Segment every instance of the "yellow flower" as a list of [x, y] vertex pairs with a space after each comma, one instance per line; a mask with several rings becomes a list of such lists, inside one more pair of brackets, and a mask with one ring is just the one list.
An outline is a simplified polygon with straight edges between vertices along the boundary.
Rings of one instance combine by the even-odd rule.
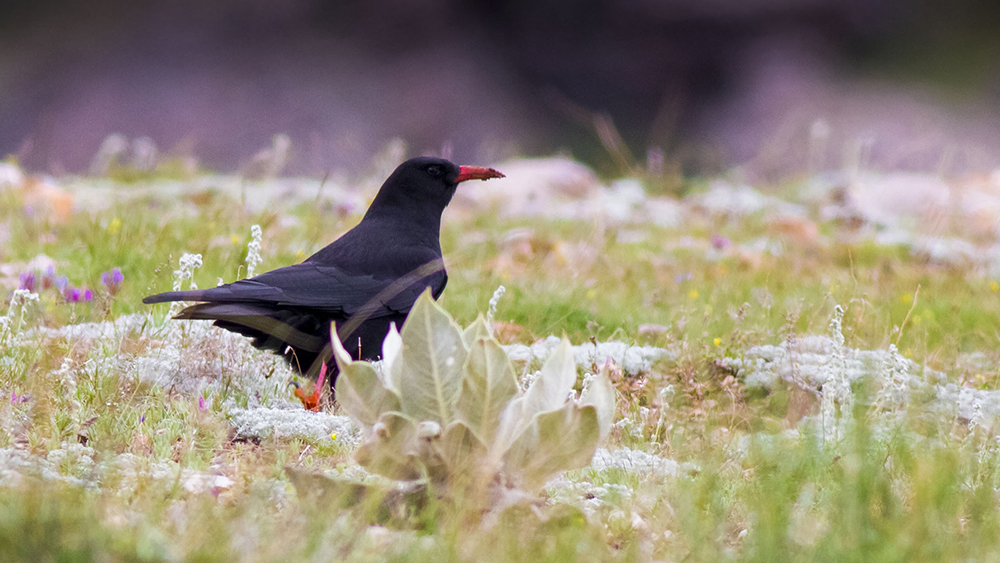
[[331, 435], [331, 439], [334, 440], [338, 439], [337, 438], [337, 433], [332, 433]]
[[718, 347], [719, 346], [721, 345], [721, 338], [718, 338], [718, 337], [714, 339], [714, 345]]
[[236, 234], [232, 234], [231, 237], [231, 242], [234, 246], [235, 245], [239, 244], [239, 238]]
[[593, 298], [596, 296], [596, 291], [593, 289], [591, 289], [587, 291], [587, 297], [592, 299]]
[[689, 293], [688, 295], [691, 300], [697, 300], [699, 296], [699, 292], [696, 290], [692, 289]]
[[115, 216], [109, 223], [107, 228], [107, 232], [112, 235], [117, 234], [120, 230], [121, 224], [121, 220]]
[[1000, 284], [996, 281], [991, 281], [989, 286], [991, 291], [996, 292], [1000, 291]]
[[912, 303], [913, 299], [913, 295], [909, 293], [904, 293], [900, 298], [901, 302], [907, 304]]

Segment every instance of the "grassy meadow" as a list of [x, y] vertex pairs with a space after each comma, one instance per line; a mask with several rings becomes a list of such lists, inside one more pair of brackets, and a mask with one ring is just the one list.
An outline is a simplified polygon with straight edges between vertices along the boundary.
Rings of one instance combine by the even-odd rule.
[[[1000, 559], [1000, 443], [994, 430], [1000, 403], [1000, 270], [965, 254], [956, 259], [877, 237], [885, 227], [822, 213], [833, 199], [806, 197], [806, 181], [757, 188], [756, 196], [795, 205], [724, 209], [705, 204], [713, 189], [698, 182], [676, 196], [643, 196], [676, 206], [681, 218], [673, 224], [593, 214], [570, 218], [505, 214], [494, 204], [457, 203], [446, 211], [441, 239], [450, 281], [440, 303], [465, 327], [486, 311], [497, 287], [507, 288], [493, 314], [497, 338], [507, 345], [529, 345], [554, 334], [577, 344], [616, 342], [659, 350], [656, 361], [615, 368], [617, 407], [614, 428], [593, 466], [568, 472], [513, 506], [485, 514], [435, 499], [402, 517], [382, 518], [364, 503], [325, 502], [289, 476], [301, 472], [369, 479], [353, 459], [357, 445], [336, 404], [307, 417], [287, 384], [294, 376], [279, 360], [257, 353], [243, 340], [200, 323], [168, 321], [168, 305], [144, 306], [143, 296], [171, 289], [183, 253], [202, 255], [191, 279], [201, 288], [245, 277], [252, 225], [262, 227], [259, 272], [301, 261], [358, 222], [365, 206], [339, 206], [337, 192], [314, 184], [265, 205], [248, 205], [278, 180], [253, 181], [253, 196], [222, 189], [174, 189], [186, 181], [139, 179], [53, 179], [71, 195], [103, 193], [107, 202], [61, 215], [49, 212], [25, 188], [0, 187], [4, 303], [0, 310], [0, 453], [0, 559], [6, 561], [924, 561]], [[253, 408], [282, 413], [320, 431], [250, 432], [235, 421]], [[934, 235], [987, 249], [995, 242], [960, 219], [936, 225]], [[917, 237], [931, 231], [917, 216], [893, 227]], [[366, 199], [374, 195], [368, 179], [340, 182]], [[36, 299], [11, 294], [30, 270]], [[538, 368], [531, 360], [514, 362], [521, 375]]]

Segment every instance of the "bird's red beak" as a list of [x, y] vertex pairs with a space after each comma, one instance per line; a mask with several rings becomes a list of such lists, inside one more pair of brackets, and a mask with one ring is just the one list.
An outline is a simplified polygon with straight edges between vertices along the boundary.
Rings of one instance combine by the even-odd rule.
[[491, 168], [475, 166], [460, 166], [460, 173], [456, 178], [455, 182], [460, 183], [464, 181], [476, 179], [481, 180], [486, 180], [494, 178], [505, 178], [504, 174]]

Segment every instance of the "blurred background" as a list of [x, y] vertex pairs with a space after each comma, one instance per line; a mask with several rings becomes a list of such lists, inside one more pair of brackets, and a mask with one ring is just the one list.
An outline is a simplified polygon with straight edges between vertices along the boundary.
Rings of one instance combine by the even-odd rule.
[[48, 1], [8, 0], [0, 24], [0, 154], [13, 155], [28, 170], [57, 174], [87, 172], [107, 135], [118, 133], [129, 139], [148, 137], [162, 155], [196, 160], [201, 169], [239, 171], [264, 147], [289, 148], [286, 174], [319, 175], [334, 169], [363, 173], [376, 154], [402, 139], [411, 154], [443, 154], [463, 162], [487, 164], [516, 155], [569, 154], [608, 176], [640, 169], [682, 177], [715, 174], [737, 167], [753, 180], [772, 181], [861, 161], [873, 169], [908, 170], [959, 175], [1000, 165], [1000, 7], [993, 1], [881, 0], [530, 0], [506, 2], [419, 0], [381, 2], [302, 0]]

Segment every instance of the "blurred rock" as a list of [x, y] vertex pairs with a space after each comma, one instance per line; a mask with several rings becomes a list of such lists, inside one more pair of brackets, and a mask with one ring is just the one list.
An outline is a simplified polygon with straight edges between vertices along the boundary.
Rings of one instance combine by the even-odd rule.
[[188, 181], [161, 179], [154, 179], [130, 185], [124, 190], [119, 183], [103, 178], [66, 177], [66, 188], [76, 195], [77, 207], [83, 210], [94, 212], [106, 209], [116, 204], [136, 199], [151, 198], [157, 200], [172, 200], [176, 198], [198, 201], [205, 198], [226, 196], [244, 204], [246, 210], [253, 212], [284, 209], [306, 202], [318, 202], [323, 211], [341, 216], [363, 211], [367, 208], [368, 200], [366, 195], [333, 180], [323, 182], [319, 179], [307, 178], [281, 178], [264, 181], [255, 181], [232, 175], [200, 176]]
[[639, 213], [639, 217], [660, 227], [667, 228], [675, 228], [679, 227], [683, 220], [684, 214], [684, 208], [675, 199], [664, 197], [648, 198], [644, 204], [642, 209]]
[[769, 235], [783, 238], [799, 246], [808, 247], [812, 247], [818, 245], [820, 241], [818, 226], [812, 221], [806, 218], [800, 217], [780, 216], [767, 220], [767, 231]]
[[824, 220], [839, 220], [854, 228], [866, 225], [887, 230], [881, 237], [901, 242], [905, 232], [920, 236], [959, 234], [976, 238], [1000, 239], [1000, 179], [993, 176], [973, 176], [948, 183], [937, 175], [912, 173], [893, 173], [884, 175], [865, 175], [848, 187], [829, 192], [832, 203], [821, 209], [820, 217]]
[[599, 192], [603, 196], [598, 199], [600, 207], [594, 211], [602, 210], [607, 217], [617, 222], [623, 222], [631, 218], [634, 210], [643, 204], [646, 200], [645, 190], [640, 182], [633, 178], [624, 178], [614, 182], [609, 190]]
[[763, 194], [748, 185], [741, 185], [735, 186], [723, 180], [718, 180], [711, 183], [707, 192], [691, 196], [685, 199], [693, 209], [718, 217], [743, 217], [766, 211], [770, 216], [782, 216], [803, 217], [807, 215], [805, 208], [800, 205], [794, 204], [775, 197]]
[[942, 230], [947, 225], [949, 212], [952, 208], [951, 191], [949, 185], [937, 176], [913, 173], [895, 173], [882, 176], [864, 176], [846, 190], [842, 203], [843, 207], [872, 223], [884, 226], [899, 226], [902, 221], [911, 221], [920, 223], [922, 232]]
[[987, 175], [972, 176], [955, 183], [954, 188], [961, 196], [960, 206], [963, 215], [962, 226], [975, 236], [986, 236], [996, 239], [1000, 239], [1000, 168]]
[[455, 202], [461, 206], [473, 206], [480, 209], [494, 204], [504, 216], [549, 216], [558, 209], [560, 203], [588, 198], [599, 189], [600, 183], [595, 173], [584, 165], [566, 158], [548, 158], [544, 159], [521, 159], [498, 164], [494, 167], [507, 177], [501, 181], [486, 182], [472, 186], [465, 186], [456, 193]]
[[605, 187], [589, 168], [575, 161], [563, 158], [516, 160], [495, 166], [507, 176], [503, 181], [490, 182], [483, 186], [469, 186], [459, 190], [452, 205], [461, 209], [481, 211], [491, 205], [496, 207], [501, 215], [509, 217], [542, 217], [554, 219], [595, 219], [607, 224], [650, 222], [665, 228], [675, 228], [681, 223], [684, 213], [683, 207], [676, 201], [667, 197], [649, 198], [640, 179], [622, 178]]

